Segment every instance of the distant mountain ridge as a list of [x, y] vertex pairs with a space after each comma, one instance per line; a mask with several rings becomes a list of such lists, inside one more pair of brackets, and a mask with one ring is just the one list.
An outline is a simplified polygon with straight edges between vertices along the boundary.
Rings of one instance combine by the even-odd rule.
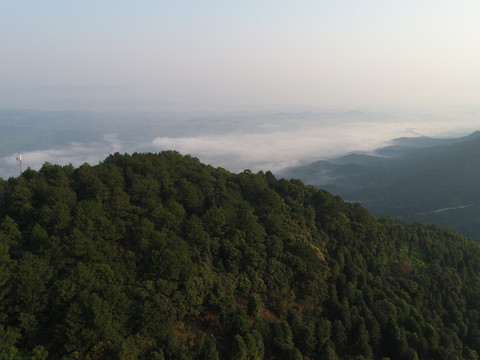
[[277, 174], [286, 178], [298, 178], [305, 182], [339, 195], [348, 201], [359, 202], [377, 216], [387, 215], [410, 222], [423, 221], [448, 226], [480, 242], [480, 155], [480, 130], [469, 135], [458, 138], [437, 139], [428, 137], [402, 138], [395, 139], [390, 146], [375, 150], [372, 154], [352, 153], [341, 157], [314, 162], [306, 166], [286, 169]]

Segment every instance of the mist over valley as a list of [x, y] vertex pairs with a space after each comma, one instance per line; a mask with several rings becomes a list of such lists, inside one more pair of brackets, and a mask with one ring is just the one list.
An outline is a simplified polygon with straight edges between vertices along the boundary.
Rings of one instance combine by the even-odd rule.
[[479, 111], [473, 108], [468, 111], [444, 111], [442, 115], [420, 111], [375, 112], [371, 111], [264, 112], [205, 112], [198, 114], [186, 112], [103, 112], [71, 110], [67, 111], [0, 110], [0, 131], [2, 135], [0, 146], [0, 176], [4, 178], [18, 174], [15, 155], [21, 153], [25, 168], [39, 169], [44, 162], [80, 165], [85, 162], [96, 164], [111, 153], [154, 152], [165, 150], [174, 150], [197, 157], [204, 162], [236, 172], [248, 169], [255, 171], [273, 171], [346, 154], [355, 151], [370, 152], [390, 144], [394, 138], [426, 136], [437, 137], [454, 137], [468, 134], [476, 129]]

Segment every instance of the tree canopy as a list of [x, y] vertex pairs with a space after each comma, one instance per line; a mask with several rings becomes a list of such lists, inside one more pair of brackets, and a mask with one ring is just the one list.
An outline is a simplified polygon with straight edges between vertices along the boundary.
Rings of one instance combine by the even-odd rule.
[[477, 359], [480, 348], [480, 246], [445, 228], [424, 224], [406, 225], [387, 218], [376, 219], [358, 204], [343, 203], [342, 199], [294, 180], [277, 179], [269, 172], [235, 174], [200, 163], [197, 159], [174, 152], [155, 154], [113, 154], [96, 166], [85, 164], [77, 168], [46, 163], [39, 171], [26, 170], [21, 177], [0, 181], [0, 358], [17, 359], [323, 359]]

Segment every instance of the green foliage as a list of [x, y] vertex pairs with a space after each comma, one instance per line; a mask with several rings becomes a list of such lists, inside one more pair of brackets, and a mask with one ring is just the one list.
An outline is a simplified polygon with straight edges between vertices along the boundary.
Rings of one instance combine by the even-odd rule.
[[28, 169], [21, 178], [1, 180], [0, 217], [0, 354], [1, 358], [128, 359], [384, 359], [477, 359], [480, 351], [480, 313], [477, 305], [480, 294], [480, 246], [447, 229], [421, 224], [407, 226], [387, 218], [376, 219], [358, 204], [349, 204], [328, 193], [305, 186], [297, 180], [276, 180], [270, 172], [234, 174], [202, 164], [196, 159], [173, 152], [157, 154], [113, 154], [97, 166], [83, 165], [77, 169], [47, 164], [38, 172]]
[[262, 303], [259, 294], [255, 293], [249, 297], [248, 306], [248, 313], [251, 317], [256, 318], [260, 315], [261, 305]]
[[0, 325], [0, 349], [4, 349], [5, 350], [9, 349], [13, 349], [20, 337], [20, 330], [15, 328], [7, 327], [6, 328], [2, 325]]
[[230, 359], [235, 360], [246, 360], [247, 358], [247, 347], [241, 335], [237, 334], [233, 337], [232, 351], [231, 352]]
[[32, 352], [32, 355], [31, 360], [47, 360], [48, 358], [48, 352], [42, 345], [38, 345], [36, 346], [35, 346]]

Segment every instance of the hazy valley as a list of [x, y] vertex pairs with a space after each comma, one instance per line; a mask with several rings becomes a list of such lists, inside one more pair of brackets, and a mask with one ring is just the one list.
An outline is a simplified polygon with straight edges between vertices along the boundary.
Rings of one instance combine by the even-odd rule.
[[421, 222], [434, 223], [450, 227], [480, 242], [480, 191], [477, 184], [480, 180], [480, 132], [475, 132], [470, 135], [459, 138], [435, 138], [423, 137], [395, 139], [392, 144], [369, 153], [355, 153], [332, 159], [314, 162], [306, 166], [288, 169], [278, 172], [279, 176], [299, 178], [308, 183], [340, 195], [346, 200], [359, 202], [377, 216], [389, 216], [409, 222]]

